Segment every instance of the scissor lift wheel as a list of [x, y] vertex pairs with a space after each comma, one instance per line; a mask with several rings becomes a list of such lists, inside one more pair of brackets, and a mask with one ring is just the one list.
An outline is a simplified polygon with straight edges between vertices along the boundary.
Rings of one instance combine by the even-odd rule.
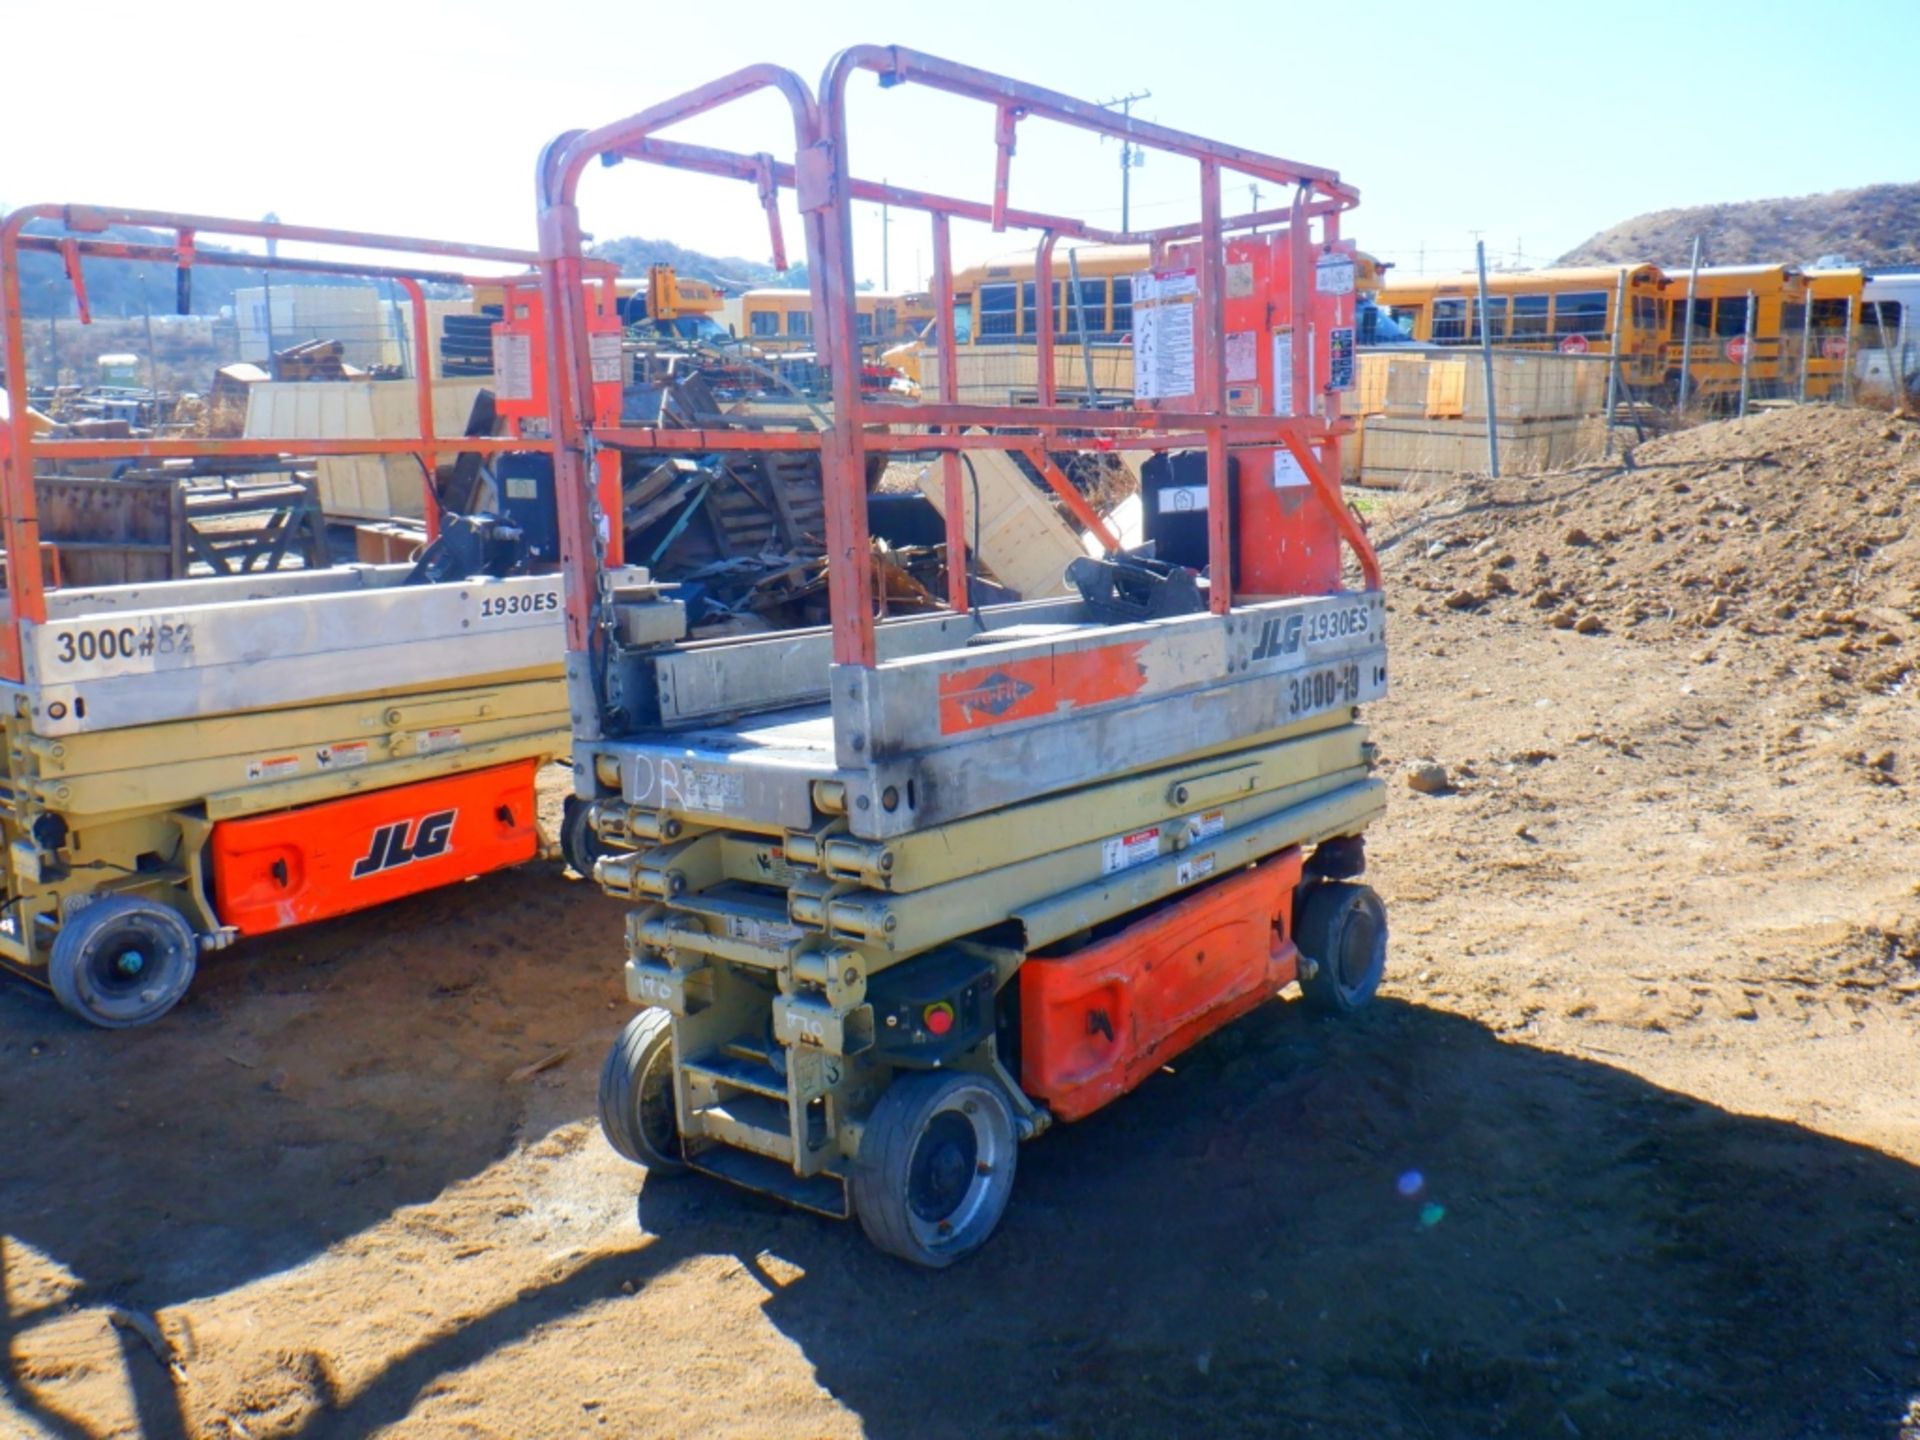
[[917, 1072], [898, 1076], [880, 1098], [867, 1121], [851, 1183], [854, 1208], [869, 1239], [881, 1249], [919, 1265], [941, 1269], [980, 1247], [991, 1236], [1007, 1206], [1016, 1174], [1017, 1138], [1011, 1107], [997, 1082], [974, 1074]]
[[622, 1156], [644, 1166], [651, 1174], [672, 1173], [683, 1169], [674, 1092], [674, 1071], [670, 1013], [649, 1008], [632, 1017], [609, 1051], [601, 1073], [598, 1096], [600, 1125], [608, 1141]]
[[1326, 881], [1310, 885], [1299, 904], [1294, 938], [1304, 960], [1299, 976], [1304, 1001], [1319, 1012], [1342, 1015], [1358, 1011], [1372, 1000], [1384, 973], [1388, 935], [1385, 907], [1378, 895], [1367, 885], [1341, 881]]
[[563, 815], [560, 830], [560, 844], [563, 858], [568, 867], [583, 878], [592, 880], [594, 862], [604, 851], [604, 846], [589, 822], [589, 805], [576, 796], [567, 796], [563, 804]]
[[149, 1023], [169, 1011], [187, 991], [196, 971], [198, 944], [194, 931], [176, 911], [155, 901], [131, 896], [111, 896], [91, 903], [71, 916], [60, 929], [51, 948], [48, 980], [57, 999], [69, 1012], [102, 1028], [127, 1028]]

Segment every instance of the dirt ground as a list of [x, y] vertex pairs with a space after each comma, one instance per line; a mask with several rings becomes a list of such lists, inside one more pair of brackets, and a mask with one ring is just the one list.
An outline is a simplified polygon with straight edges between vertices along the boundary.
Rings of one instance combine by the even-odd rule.
[[[1370, 856], [1395, 926], [1389, 982], [1374, 1010], [1344, 1025], [1275, 1002], [1209, 1041], [1124, 1101], [1025, 1150], [1012, 1210], [989, 1248], [952, 1272], [923, 1274], [871, 1252], [859, 1233], [693, 1177], [650, 1185], [608, 1149], [591, 1119], [600, 1056], [628, 1013], [618, 980], [620, 906], [542, 865], [216, 956], [179, 1012], [147, 1032], [91, 1032], [23, 986], [0, 989], [0, 1071], [14, 1119], [0, 1165], [0, 1433], [61, 1437], [577, 1436], [1162, 1437], [1171, 1436], [1920, 1437], [1920, 805], [1913, 665], [1920, 665], [1920, 426], [1869, 414], [1779, 414], [1642, 445], [1632, 467], [1455, 487], [1374, 511], [1393, 589], [1394, 694], [1372, 711], [1394, 795]], [[1403, 778], [1425, 760], [1445, 766], [1452, 789], [1423, 795]]]

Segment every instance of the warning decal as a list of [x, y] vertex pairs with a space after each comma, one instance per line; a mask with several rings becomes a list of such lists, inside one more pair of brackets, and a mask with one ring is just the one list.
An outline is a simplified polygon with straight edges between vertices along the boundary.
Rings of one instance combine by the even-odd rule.
[[1109, 839], [1103, 842], [1103, 873], [1112, 874], [1150, 861], [1158, 857], [1161, 828], [1157, 825]]

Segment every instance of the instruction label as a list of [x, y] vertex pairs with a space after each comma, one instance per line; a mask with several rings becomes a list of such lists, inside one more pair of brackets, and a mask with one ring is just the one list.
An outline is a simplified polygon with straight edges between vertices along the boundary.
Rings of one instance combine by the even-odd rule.
[[316, 762], [320, 770], [337, 770], [364, 766], [369, 763], [370, 745], [365, 740], [320, 747], [316, 752]]
[[1295, 414], [1293, 392], [1293, 335], [1290, 327], [1274, 330], [1272, 337], [1274, 412], [1275, 416], [1290, 416]]
[[1354, 260], [1349, 256], [1335, 253], [1325, 253], [1318, 258], [1315, 265], [1315, 282], [1317, 293], [1339, 296], [1351, 294], [1355, 288], [1356, 272]]
[[1150, 861], [1158, 857], [1161, 828], [1157, 825], [1106, 840], [1103, 844], [1103, 873], [1112, 874]]
[[496, 327], [492, 337], [496, 392], [499, 399], [511, 401], [531, 401], [534, 397], [532, 354], [532, 336], [504, 333]]
[[270, 781], [290, 778], [299, 774], [301, 769], [301, 759], [297, 754], [255, 758], [247, 763], [247, 778], [251, 781]]
[[1332, 391], [1351, 391], [1355, 385], [1355, 330], [1351, 327], [1336, 327], [1329, 330], [1330, 359], [1328, 388]]
[[684, 808], [715, 812], [725, 812], [739, 807], [743, 802], [744, 782], [740, 775], [731, 771], [701, 769], [688, 765], [680, 767], [678, 780], [679, 798]]
[[791, 923], [729, 914], [725, 919], [726, 932], [729, 938], [764, 949], [781, 950], [799, 938], [803, 932]]
[[1225, 354], [1226, 378], [1229, 383], [1253, 381], [1257, 379], [1257, 334], [1253, 331], [1236, 331], [1228, 334], [1225, 339]]
[[1272, 485], [1277, 489], [1311, 486], [1311, 481], [1306, 471], [1291, 449], [1283, 445], [1274, 450]]
[[1205, 511], [1209, 508], [1209, 492], [1205, 485], [1166, 486], [1156, 492], [1157, 513], [1164, 514], [1186, 513]]
[[1212, 875], [1216, 867], [1216, 857], [1212, 852], [1190, 860], [1184, 860], [1178, 864], [1176, 877], [1177, 883], [1183, 886]]
[[1225, 809], [1214, 809], [1188, 818], [1186, 824], [1189, 843], [1196, 843], [1222, 833], [1225, 827]]
[[597, 383], [623, 383], [622, 364], [623, 355], [621, 334], [615, 332], [590, 334], [589, 345], [592, 382]]
[[1190, 270], [1139, 272], [1134, 278], [1134, 394], [1140, 400], [1192, 395], [1195, 390], [1195, 298], [1198, 290], [1196, 271]]
[[417, 747], [418, 753], [423, 755], [441, 752], [457, 748], [463, 743], [463, 732], [461, 727], [454, 726], [431, 729], [420, 734]]

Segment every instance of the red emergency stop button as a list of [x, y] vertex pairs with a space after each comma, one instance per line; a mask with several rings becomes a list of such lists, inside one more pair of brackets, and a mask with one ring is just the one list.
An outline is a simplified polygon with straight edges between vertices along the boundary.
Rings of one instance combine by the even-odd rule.
[[936, 1036], [942, 1036], [948, 1033], [953, 1027], [955, 1016], [953, 1006], [947, 1002], [940, 1002], [923, 1009], [923, 1024], [929, 1033]]

